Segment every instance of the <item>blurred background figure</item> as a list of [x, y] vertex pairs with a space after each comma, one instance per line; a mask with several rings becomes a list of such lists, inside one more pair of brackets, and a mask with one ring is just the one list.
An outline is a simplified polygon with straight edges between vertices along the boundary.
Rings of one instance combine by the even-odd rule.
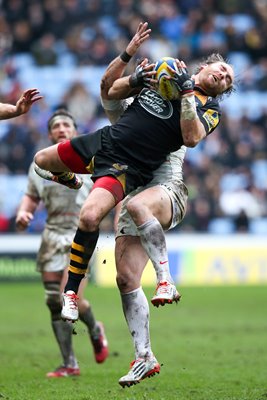
[[[92, 186], [92, 182], [89, 176], [85, 177], [82, 189], [75, 191], [52, 182], [46, 182], [36, 174], [31, 163], [26, 191], [19, 206], [16, 217], [16, 226], [18, 230], [24, 230], [29, 226], [40, 203], [42, 201], [47, 211], [47, 217], [40, 247], [37, 257], [37, 270], [41, 273], [43, 285], [45, 292], [45, 300], [50, 313], [52, 328], [62, 356], [62, 363], [56, 370], [47, 373], [47, 377], [63, 377], [80, 375], [80, 369], [72, 347], [72, 337], [73, 329], [72, 325], [62, 320], [61, 315], [62, 301], [61, 294], [65, 284], [67, 271], [70, 248], [78, 221], [80, 208], [88, 195]], [[83, 293], [87, 282], [87, 278], [82, 281], [80, 288], [78, 305], [79, 311], [79, 319], [86, 325], [93, 348], [96, 363], [103, 363], [108, 355], [108, 347], [102, 322], [96, 321], [90, 304], [84, 297]], [[67, 110], [61, 109], [54, 112], [48, 121], [48, 137], [52, 144], [60, 143], [77, 135], [76, 122]]]

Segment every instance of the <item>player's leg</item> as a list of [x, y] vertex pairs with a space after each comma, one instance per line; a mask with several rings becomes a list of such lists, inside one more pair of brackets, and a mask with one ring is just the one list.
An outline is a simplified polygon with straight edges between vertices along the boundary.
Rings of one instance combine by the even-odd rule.
[[170, 273], [169, 262], [165, 236], [163, 228], [166, 229], [171, 225], [173, 212], [171, 199], [167, 193], [159, 186], [154, 186], [139, 193], [130, 199], [127, 204], [127, 209], [137, 227], [143, 247], [147, 253], [153, 264], [157, 277], [157, 286], [156, 293], [151, 302], [157, 306], [161, 304], [176, 302], [180, 299], [180, 295], [176, 289]]
[[75, 357], [72, 345], [72, 336], [73, 328], [71, 323], [62, 321], [61, 317], [62, 299], [60, 287], [63, 273], [61, 270], [57, 272], [42, 272], [42, 279], [45, 292], [45, 298], [47, 307], [49, 308], [52, 328], [62, 356], [62, 364], [55, 370], [47, 373], [47, 377], [63, 377], [75, 375], [79, 375], [80, 371], [77, 360]]
[[132, 236], [121, 236], [116, 239], [115, 253], [117, 273], [117, 284], [120, 291], [123, 311], [134, 344], [135, 352], [135, 358], [128, 373], [119, 379], [119, 384], [124, 387], [133, 385], [139, 382], [146, 377], [151, 376], [160, 371], [160, 366], [153, 354], [150, 341], [149, 322], [149, 306], [145, 295], [141, 286], [141, 277], [148, 259], [147, 255], [142, 246], [138, 237]]
[[[88, 278], [86, 277], [81, 280], [78, 292], [78, 299], [77, 303], [78, 305], [79, 319], [86, 325], [94, 353], [95, 360], [97, 363], [101, 363], [105, 361], [109, 354], [108, 345], [105, 333], [104, 326], [102, 322], [96, 320], [91, 305], [84, 295], [84, 291], [86, 287], [88, 282]], [[64, 289], [67, 279], [68, 271], [67, 267], [64, 272], [64, 278], [62, 286], [62, 290]], [[90, 270], [94, 256], [90, 263], [89, 268]]]
[[99, 235], [99, 226], [101, 221], [116, 204], [114, 193], [120, 192], [119, 196], [119, 200], [123, 197], [123, 191], [121, 185], [115, 178], [109, 177], [104, 177], [98, 179], [95, 183], [90, 193], [81, 210], [80, 215], [79, 225], [74, 238], [71, 248], [68, 278], [64, 291], [63, 301], [62, 318], [68, 320], [75, 321], [78, 319], [77, 296], [80, 283], [87, 271], [88, 265], [96, 246]]
[[37, 152], [34, 158], [35, 166], [34, 166], [36, 173], [44, 179], [53, 181], [64, 185], [72, 189], [79, 189], [83, 183], [82, 179], [73, 172], [88, 173], [85, 163], [73, 148], [70, 141], [66, 141], [49, 147], [48, 147]]

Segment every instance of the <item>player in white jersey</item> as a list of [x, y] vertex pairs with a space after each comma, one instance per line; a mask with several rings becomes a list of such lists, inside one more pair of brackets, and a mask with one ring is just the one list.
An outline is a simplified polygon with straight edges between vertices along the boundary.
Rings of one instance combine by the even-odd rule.
[[[186, 186], [183, 182], [182, 167], [186, 149], [183, 145], [178, 151], [171, 153], [168, 159], [153, 174], [154, 178], [149, 184], [132, 192], [122, 201], [121, 210], [118, 218], [115, 250], [117, 274], [117, 282], [121, 295], [122, 305], [126, 321], [133, 340], [135, 351], [135, 359], [131, 364], [130, 371], [118, 381], [122, 387], [134, 385], [145, 378], [160, 372], [160, 365], [154, 356], [151, 348], [149, 328], [149, 306], [141, 285], [141, 276], [149, 258], [153, 263], [157, 276], [158, 285], [155, 296], [151, 299], [155, 306], [179, 300], [180, 296], [176, 289], [170, 276], [164, 231], [175, 227], [183, 218], [185, 214], [188, 194]], [[122, 75], [127, 65], [127, 58], [123, 54], [111, 62], [102, 79], [101, 89], [102, 103], [107, 115], [112, 123], [116, 121], [129, 104], [129, 99], [116, 101], [108, 99], [108, 91], [114, 80]], [[133, 56], [141, 45], [149, 36], [150, 31], [147, 27], [147, 23], [141, 23], [138, 28], [136, 34], [126, 48], [126, 55]], [[144, 60], [143, 65], [148, 61]]]
[[[61, 319], [61, 311], [62, 305], [61, 294], [65, 284], [71, 244], [78, 223], [80, 208], [87, 197], [92, 186], [92, 182], [89, 176], [85, 177], [83, 186], [79, 191], [71, 190], [65, 186], [56, 184], [40, 178], [36, 173], [32, 164], [29, 171], [27, 189], [19, 207], [17, 214], [16, 222], [18, 229], [23, 230], [29, 225], [40, 202], [43, 202], [47, 211], [47, 219], [42, 236], [41, 245], [37, 257], [37, 269], [41, 274], [45, 292], [46, 304], [50, 311], [52, 327], [63, 359], [62, 365], [54, 371], [47, 373], [47, 377], [60, 377], [80, 375], [80, 370], [72, 346], [72, 324]], [[108, 348], [102, 323], [95, 320], [90, 304], [84, 297], [83, 293], [87, 280], [83, 279], [79, 289], [79, 299], [78, 303], [80, 320], [86, 324], [93, 348], [96, 362], [102, 363], [108, 355]], [[75, 120], [66, 110], [62, 109], [55, 112], [48, 121], [49, 138], [53, 144], [77, 135]]]

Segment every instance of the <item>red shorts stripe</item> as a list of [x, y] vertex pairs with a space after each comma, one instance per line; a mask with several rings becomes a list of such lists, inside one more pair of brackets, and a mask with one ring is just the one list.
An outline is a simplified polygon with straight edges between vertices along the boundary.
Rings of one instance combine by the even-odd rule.
[[86, 168], [86, 164], [79, 155], [73, 148], [70, 141], [68, 140], [63, 142], [59, 143], [58, 148], [58, 154], [62, 162], [73, 172], [83, 174], [87, 174], [89, 173], [87, 169]]
[[123, 188], [120, 182], [115, 178], [111, 176], [105, 176], [103, 177], [97, 178], [92, 188], [92, 190], [96, 188], [102, 188], [108, 190], [113, 195], [117, 205], [124, 197], [125, 197]]

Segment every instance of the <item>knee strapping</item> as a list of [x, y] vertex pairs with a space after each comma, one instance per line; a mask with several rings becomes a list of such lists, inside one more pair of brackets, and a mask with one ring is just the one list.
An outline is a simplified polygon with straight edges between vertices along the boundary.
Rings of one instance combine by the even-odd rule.
[[58, 282], [44, 282], [45, 292], [45, 298], [46, 304], [48, 307], [50, 311], [52, 320], [55, 320], [60, 319], [61, 310], [62, 306], [61, 296], [60, 289], [60, 283]]

